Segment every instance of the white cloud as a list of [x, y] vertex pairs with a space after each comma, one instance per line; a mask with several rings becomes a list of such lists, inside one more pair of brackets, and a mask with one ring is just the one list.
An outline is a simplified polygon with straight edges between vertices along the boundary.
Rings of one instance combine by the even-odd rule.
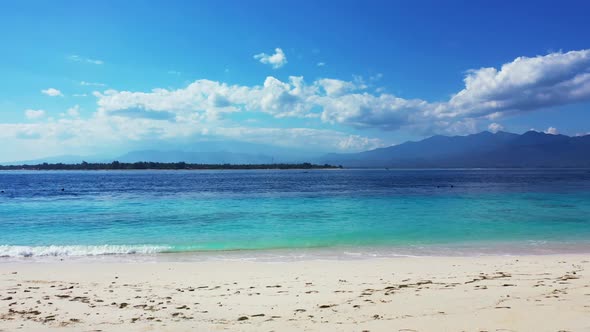
[[393, 130], [405, 125], [419, 121], [420, 114], [419, 110], [428, 104], [421, 100], [408, 100], [396, 97], [392, 95], [384, 94], [377, 96], [367, 93], [354, 93], [337, 96], [325, 96], [314, 98], [318, 105], [322, 107], [321, 119], [325, 122], [332, 123], [338, 123], [361, 128], [373, 127], [385, 130]]
[[469, 116], [473, 117], [486, 116], [499, 112], [508, 112], [529, 111], [547, 107], [583, 101], [590, 100], [590, 50], [581, 50], [564, 53], [555, 53], [531, 58], [527, 57], [520, 57], [509, 63], [504, 64], [499, 70], [495, 68], [484, 68], [468, 71], [465, 81], [465, 88], [457, 93], [446, 103], [441, 104], [436, 110], [436, 115], [442, 117]]
[[79, 110], [80, 112], [80, 107], [79, 105], [75, 105], [67, 110], [66, 113], [68, 115], [75, 118], [79, 117], [80, 115]]
[[80, 84], [80, 85], [85, 86], [93, 86], [102, 87], [106, 86], [106, 84], [94, 82], [81, 81]]
[[241, 127], [234, 127], [232, 128], [214, 128], [209, 131], [209, 135], [214, 134], [219, 135], [223, 137], [244, 140], [250, 142], [267, 144], [269, 141], [278, 146], [312, 149], [324, 149], [346, 151], [362, 151], [379, 147], [384, 146], [384, 144], [381, 140], [373, 138], [369, 138], [357, 135], [352, 135], [338, 131], [322, 129], [300, 128], [263, 128]]
[[[185, 140], [196, 142], [203, 140], [237, 140], [248, 142], [321, 151], [358, 151], [370, 149], [385, 145], [381, 140], [328, 129], [296, 128], [242, 127], [220, 126], [203, 123], [190, 119], [173, 122], [153, 119], [135, 118], [126, 118], [96, 114], [92, 117], [87, 119], [64, 117], [58, 120], [41, 123], [23, 124], [0, 124], [0, 141], [22, 144], [26, 141], [43, 138], [44, 150], [61, 153], [99, 146], [117, 146], [126, 145], [149, 141], [175, 142]], [[10, 147], [6, 144], [0, 147], [0, 154]]]
[[357, 85], [352, 82], [350, 82], [334, 79], [330, 79], [326, 78], [324, 79], [320, 79], [315, 82], [319, 87], [323, 88], [328, 96], [338, 96], [358, 89]]
[[492, 123], [488, 126], [488, 130], [493, 133], [504, 130], [504, 127], [500, 124], [496, 123]]
[[159, 112], [174, 112], [178, 117], [195, 116], [213, 116], [220, 113], [243, 111], [258, 111], [271, 114], [277, 118], [288, 117], [298, 117], [319, 118], [325, 122], [346, 124], [358, 127], [379, 127], [385, 129], [394, 129], [408, 122], [410, 118], [418, 115], [411, 114], [413, 110], [427, 106], [426, 102], [419, 100], [407, 100], [385, 94], [378, 96], [367, 93], [352, 93], [365, 87], [355, 83], [332, 79], [322, 79], [306, 85], [302, 77], [290, 77], [288, 82], [284, 82], [272, 77], [267, 77], [262, 86], [238, 86], [207, 80], [199, 80], [180, 90], [154, 89], [150, 93], [110, 90], [96, 93], [100, 112], [111, 113], [129, 109]]
[[[517, 112], [530, 111], [552, 106], [590, 100], [590, 50], [557, 53], [531, 58], [521, 57], [502, 66], [500, 70], [488, 68], [469, 71], [465, 80], [465, 88], [452, 96], [448, 101], [430, 102], [420, 99], [404, 99], [388, 93], [371, 93], [362, 77], [356, 76], [351, 82], [324, 77], [308, 84], [301, 77], [291, 76], [287, 82], [268, 76], [262, 86], [242, 86], [207, 80], [196, 81], [185, 88], [175, 90], [155, 89], [150, 92], [137, 92], [108, 90], [102, 93], [95, 93], [101, 110], [107, 112], [135, 108], [159, 112], [172, 112], [179, 116], [218, 117], [224, 113], [243, 111], [259, 111], [271, 114], [277, 118], [288, 117], [317, 118], [326, 123], [341, 124], [358, 128], [379, 128], [385, 130], [404, 128], [424, 134], [441, 133], [465, 133], [477, 130], [478, 122], [487, 119], [493, 121]], [[368, 79], [372, 81], [381, 78], [378, 74]]]
[[282, 50], [281, 48], [276, 48], [274, 54], [270, 55], [269, 55], [265, 53], [261, 53], [254, 56], [254, 60], [255, 59], [259, 60], [261, 63], [270, 65], [275, 69], [277, 69], [283, 66], [287, 63], [287, 59], [285, 54]]
[[[359, 76], [350, 81], [327, 78], [306, 82], [303, 77], [293, 76], [283, 81], [269, 75], [260, 85], [231, 85], [221, 82], [203, 79], [178, 89], [154, 89], [150, 91], [121, 91], [110, 89], [92, 93], [97, 99], [97, 110], [90, 118], [82, 118], [77, 105], [60, 119], [43, 118], [45, 113], [25, 113], [29, 119], [44, 119], [33, 123], [13, 124], [0, 124], [0, 137], [27, 140], [41, 137], [57, 149], [100, 144], [112, 146], [145, 140], [197, 139], [201, 136], [227, 138], [288, 146], [317, 147], [326, 150], [364, 150], [385, 144], [377, 138], [349, 134], [342, 130], [299, 128], [256, 128], [239, 126], [248, 124], [263, 126], [268, 123], [263, 116], [254, 113], [261, 112], [276, 118], [297, 117], [306, 127], [343, 128], [347, 127], [389, 130], [403, 129], [414, 134], [429, 135], [433, 133], [463, 134], [477, 131], [479, 125], [488, 125], [490, 131], [502, 130], [502, 126], [495, 120], [520, 112], [590, 100], [590, 51], [582, 50], [528, 58], [519, 58], [496, 69], [486, 68], [469, 71], [465, 80], [465, 86], [448, 100], [434, 101], [401, 98], [389, 93], [375, 90]], [[237, 112], [244, 112], [236, 123], [231, 115]], [[250, 116], [259, 122], [247, 121]], [[550, 128], [547, 132], [558, 132]], [[375, 76], [366, 82], [376, 80]]]
[[41, 90], [42, 93], [47, 95], [50, 96], [54, 97], [59, 96], [63, 96], [62, 92], [60, 90], [53, 88], [49, 88], [47, 89]]
[[476, 120], [472, 118], [448, 119], [419, 118], [413, 123], [405, 126], [415, 133], [425, 136], [428, 136], [434, 134], [457, 135], [473, 134], [479, 131]]
[[93, 92], [98, 99], [99, 112], [109, 113], [122, 110], [135, 109], [158, 112], [173, 112], [180, 116], [186, 116], [197, 113], [218, 112], [232, 112], [235, 108], [227, 100], [231, 95], [243, 93], [244, 88], [236, 86], [229, 86], [225, 84], [208, 80], [199, 80], [191, 84], [184, 89], [170, 90], [164, 89], [155, 89], [148, 93], [138, 92], [108, 90], [102, 92]]
[[319, 67], [323, 67], [327, 64], [324, 62], [318, 62], [317, 65]]
[[85, 94], [74, 94], [71, 96], [78, 97], [86, 97], [89, 95], [87, 94], [83, 93]]
[[484, 117], [490, 120], [495, 120], [500, 118], [504, 115], [503, 114], [502, 112], [496, 112], [489, 114]]
[[282, 117], [293, 116], [304, 117], [311, 114], [308, 113], [313, 105], [305, 101], [315, 92], [313, 87], [307, 87], [304, 82], [302, 77], [295, 77], [291, 76], [288, 82], [283, 82], [273, 77], [267, 77], [261, 89], [255, 88], [250, 90], [248, 95], [238, 97], [246, 97], [241, 101], [247, 104], [247, 109], [253, 111], [260, 110], [264, 112], [272, 114], [276, 117]]
[[288, 82], [283, 82], [273, 77], [268, 77], [264, 82], [263, 86], [245, 86], [233, 85], [207, 80], [198, 80], [183, 89], [172, 90], [164, 89], [154, 89], [150, 93], [109, 90], [93, 93], [98, 99], [99, 111], [109, 113], [130, 109], [139, 109], [160, 112], [174, 112], [177, 116], [184, 117], [191, 115], [215, 116], [219, 114], [242, 110], [251, 111], [259, 111], [272, 114], [278, 117], [295, 116], [306, 117], [313, 104], [304, 102], [315, 93], [316, 87], [305, 85], [301, 77], [290, 77]]
[[25, 110], [25, 115], [27, 119], [34, 120], [39, 119], [45, 117], [46, 113], [46, 111], [44, 110], [39, 110], [27, 109], [29, 110]]
[[356, 86], [360, 89], [366, 89], [369, 87], [366, 83], [363, 77], [359, 75], [353, 75], [353, 81]]
[[105, 63], [101, 60], [93, 59], [84, 57], [77, 55], [71, 55], [67, 58], [71, 61], [85, 63], [97, 65], [101, 65]]
[[559, 134], [558, 130], [554, 127], [549, 127], [545, 132], [546, 134], [557, 135]]

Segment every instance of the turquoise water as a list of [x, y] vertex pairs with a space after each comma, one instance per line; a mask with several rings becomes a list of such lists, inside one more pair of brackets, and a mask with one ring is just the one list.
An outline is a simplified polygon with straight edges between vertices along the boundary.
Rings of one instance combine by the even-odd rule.
[[451, 247], [459, 245], [473, 244], [547, 247], [586, 245], [590, 242], [590, 174], [585, 170], [442, 170], [420, 171], [345, 170], [341, 171], [222, 171], [164, 172], [160, 171], [120, 172], [0, 172], [0, 188], [5, 191], [0, 198], [0, 256], [88, 255], [260, 249], [297, 248], [360, 248]]

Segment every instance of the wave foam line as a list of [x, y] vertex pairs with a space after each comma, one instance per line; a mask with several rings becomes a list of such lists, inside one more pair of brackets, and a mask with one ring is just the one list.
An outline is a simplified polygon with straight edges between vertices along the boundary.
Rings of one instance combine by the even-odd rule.
[[88, 256], [111, 255], [144, 254], [154, 254], [168, 251], [172, 247], [164, 246], [136, 245], [104, 245], [86, 246], [80, 245], [58, 246], [22, 246], [0, 245], [0, 257], [24, 257], [63, 256]]

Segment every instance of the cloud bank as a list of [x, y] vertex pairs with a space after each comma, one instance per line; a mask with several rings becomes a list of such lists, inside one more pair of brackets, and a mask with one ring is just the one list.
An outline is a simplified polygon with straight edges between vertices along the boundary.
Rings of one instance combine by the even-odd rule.
[[[392, 94], [373, 91], [362, 79], [344, 80], [332, 78], [321, 78], [308, 82], [302, 76], [291, 76], [284, 81], [269, 75], [260, 85], [231, 85], [223, 82], [204, 79], [195, 81], [184, 88], [174, 89], [157, 88], [150, 91], [125, 91], [109, 89], [92, 93], [97, 99], [97, 110], [88, 118], [82, 118], [77, 106], [65, 112], [61, 119], [55, 120], [40, 111], [28, 110], [24, 115], [35, 123], [0, 124], [0, 138], [52, 141], [61, 146], [79, 146], [85, 142], [117, 143], [128, 141], [215, 138], [232, 139], [285, 146], [310, 147], [326, 150], [360, 151], [388, 144], [369, 135], [349, 134], [347, 127], [360, 132], [364, 129], [387, 131], [403, 130], [423, 135], [438, 133], [449, 134], [464, 134], [476, 131], [482, 126], [492, 131], [503, 130], [497, 120], [514, 114], [590, 100], [590, 50], [560, 52], [534, 57], [519, 57], [497, 68], [490, 67], [468, 70], [464, 79], [464, 87], [447, 100], [437, 101], [401, 98]], [[259, 115], [269, 116], [280, 122], [290, 118], [302, 119], [311, 126], [319, 129], [299, 127], [273, 128], [268, 125], [261, 127], [249, 127]], [[286, 58], [279, 48], [274, 55], [258, 54], [259, 61], [277, 68], [286, 63]], [[58, 89], [48, 89], [43, 92], [50, 95], [62, 95]], [[240, 113], [240, 120], [233, 122], [232, 117]], [[547, 132], [558, 133], [553, 127]]]
[[95, 93], [100, 111], [106, 113], [128, 109], [139, 109], [160, 112], [173, 112], [179, 116], [216, 117], [224, 113], [247, 111], [268, 113], [278, 118], [291, 117], [316, 118], [325, 123], [340, 124], [357, 128], [376, 128], [384, 130], [394, 130], [406, 128], [428, 132], [456, 132], [474, 126], [475, 122], [490, 119], [496, 119], [513, 113], [534, 111], [543, 108], [590, 100], [590, 49], [565, 53], [555, 53], [530, 58], [520, 57], [500, 68], [482, 68], [468, 71], [464, 81], [466, 86], [446, 101], [434, 102], [418, 99], [404, 99], [391, 94], [369, 92], [366, 85], [360, 80], [347, 81], [329, 78], [322, 78], [306, 84], [303, 77], [292, 76], [285, 82], [269, 75], [261, 86], [228, 85], [224, 83], [210, 80], [199, 80], [184, 88], [175, 90], [155, 89], [150, 92], [138, 92], [110, 90]]

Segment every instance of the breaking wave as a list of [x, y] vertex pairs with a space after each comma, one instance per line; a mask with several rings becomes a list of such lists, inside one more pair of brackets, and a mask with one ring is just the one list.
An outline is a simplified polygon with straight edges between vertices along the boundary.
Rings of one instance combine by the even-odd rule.
[[52, 256], [56, 257], [63, 256], [89, 256], [112, 255], [145, 254], [153, 254], [165, 252], [171, 249], [171, 247], [165, 246], [135, 245], [98, 245], [90, 246], [80, 245], [58, 246], [22, 246], [0, 245], [0, 257], [43, 257]]

